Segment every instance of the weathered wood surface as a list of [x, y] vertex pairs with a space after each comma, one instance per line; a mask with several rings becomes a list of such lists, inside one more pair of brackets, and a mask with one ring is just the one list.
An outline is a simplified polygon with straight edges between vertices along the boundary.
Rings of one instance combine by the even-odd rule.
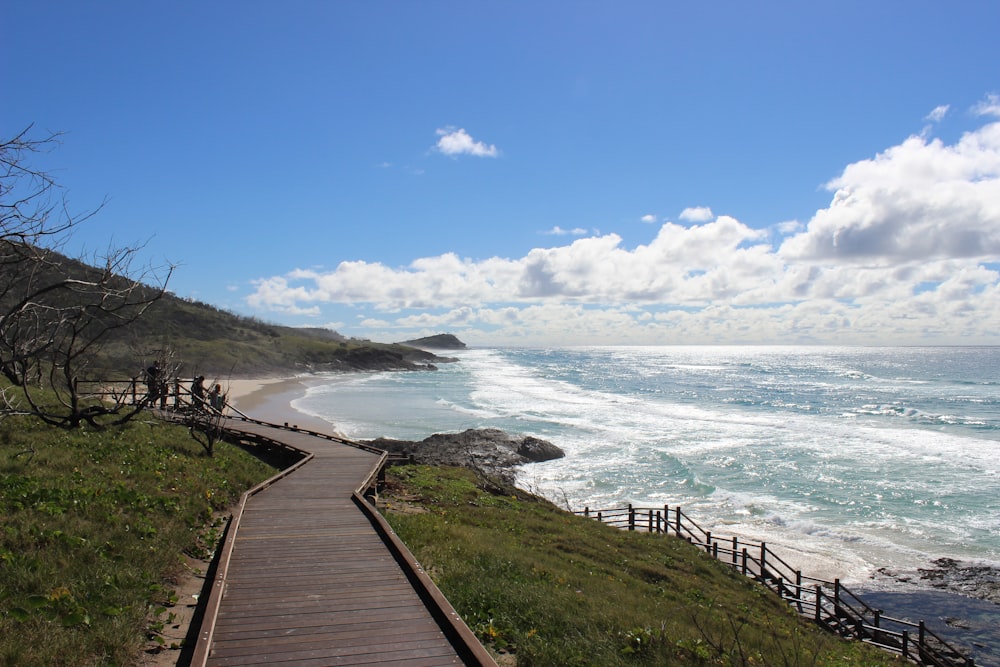
[[260, 433], [266, 437], [312, 453], [313, 459], [248, 499], [239, 523], [226, 569], [221, 600], [211, 635], [206, 665], [221, 667], [242, 665], [404, 665], [408, 667], [465, 664], [395, 557], [352, 498], [354, 490], [365, 480], [379, 460], [378, 454], [303, 433], [251, 423], [236, 423], [231, 428]]

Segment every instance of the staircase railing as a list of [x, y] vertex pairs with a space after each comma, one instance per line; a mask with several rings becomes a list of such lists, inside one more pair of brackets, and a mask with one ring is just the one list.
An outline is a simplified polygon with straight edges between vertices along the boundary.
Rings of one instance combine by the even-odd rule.
[[928, 628], [923, 620], [917, 623], [888, 616], [869, 605], [837, 579], [830, 581], [807, 576], [787, 562], [764, 542], [749, 541], [734, 535], [723, 537], [704, 529], [684, 513], [680, 507], [636, 507], [631, 504], [622, 508], [595, 510], [587, 508], [576, 513], [625, 530], [673, 535], [703, 549], [711, 556], [763, 584], [796, 609], [798, 613], [813, 620], [822, 627], [843, 637], [863, 641], [899, 655], [918, 664], [939, 667], [974, 667], [973, 661]]

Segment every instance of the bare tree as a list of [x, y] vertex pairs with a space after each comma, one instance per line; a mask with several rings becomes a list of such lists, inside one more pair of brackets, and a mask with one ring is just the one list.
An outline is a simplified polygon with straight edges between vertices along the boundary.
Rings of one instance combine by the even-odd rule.
[[29, 412], [54, 425], [73, 428], [85, 421], [97, 427], [127, 421], [142, 407], [85, 400], [78, 386], [100, 346], [116, 331], [132, 324], [163, 296], [173, 268], [134, 267], [142, 245], [111, 248], [87, 262], [70, 259], [59, 251], [74, 230], [104, 206], [80, 215], [71, 214], [58, 184], [46, 173], [28, 165], [31, 155], [49, 150], [58, 144], [59, 134], [50, 134], [41, 139], [29, 138], [30, 126], [13, 138], [0, 142], [0, 372], [10, 383], [23, 389]]

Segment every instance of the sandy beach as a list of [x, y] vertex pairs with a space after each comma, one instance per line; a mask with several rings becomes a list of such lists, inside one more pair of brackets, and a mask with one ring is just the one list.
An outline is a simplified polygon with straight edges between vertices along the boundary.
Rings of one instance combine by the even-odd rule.
[[241, 379], [230, 380], [228, 387], [228, 404], [253, 419], [276, 424], [285, 424], [320, 433], [329, 434], [337, 433], [334, 425], [322, 419], [297, 411], [292, 407], [291, 402], [305, 394], [309, 379], [304, 377], [289, 377], [285, 378]]

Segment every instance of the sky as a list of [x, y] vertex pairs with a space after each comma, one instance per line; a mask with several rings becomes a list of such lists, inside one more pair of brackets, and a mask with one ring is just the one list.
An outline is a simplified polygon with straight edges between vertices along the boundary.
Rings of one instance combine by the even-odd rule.
[[274, 323], [332, 328], [347, 336], [389, 342], [449, 331], [472, 346], [740, 344], [1000, 344], [1000, 3], [993, 1], [702, 2], [317, 0], [184, 2], [1, 0], [0, 136], [61, 134], [59, 148], [33, 157], [31, 164], [56, 178], [75, 215], [99, 208], [65, 244], [70, 254], [93, 256], [112, 247], [138, 246], [143, 263], [174, 268], [167, 288], [177, 295]]

